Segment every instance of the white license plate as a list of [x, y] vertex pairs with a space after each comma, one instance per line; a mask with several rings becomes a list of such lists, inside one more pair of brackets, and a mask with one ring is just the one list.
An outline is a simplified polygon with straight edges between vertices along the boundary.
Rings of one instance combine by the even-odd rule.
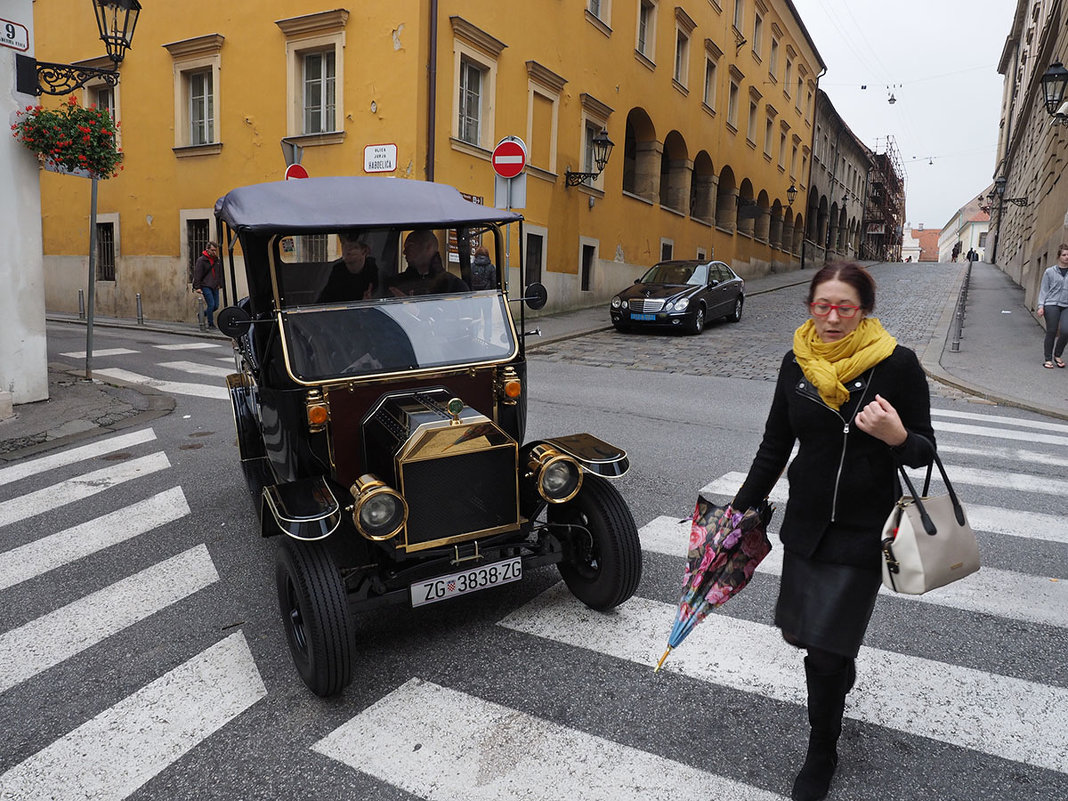
[[416, 607], [432, 603], [522, 579], [522, 562], [520, 556], [500, 562], [476, 567], [456, 573], [413, 584], [410, 587], [412, 607]]

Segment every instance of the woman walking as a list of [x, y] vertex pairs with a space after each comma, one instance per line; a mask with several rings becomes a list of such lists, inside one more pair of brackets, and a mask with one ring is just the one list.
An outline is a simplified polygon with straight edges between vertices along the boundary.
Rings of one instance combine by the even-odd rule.
[[1068, 340], [1068, 321], [1063, 314], [1068, 307], [1068, 244], [1063, 243], [1058, 247], [1057, 262], [1046, 270], [1042, 279], [1037, 304], [1037, 314], [1046, 319], [1046, 331], [1044, 343], [1044, 368], [1051, 369], [1055, 366], [1063, 369], [1066, 364], [1062, 357]]
[[897, 460], [914, 467], [931, 463], [933, 438], [928, 383], [913, 351], [898, 345], [877, 319], [868, 316], [875, 307], [875, 283], [865, 269], [851, 262], [826, 265], [812, 278], [807, 299], [810, 318], [795, 331], [793, 348], [783, 359], [763, 437], [746, 480], [733, 502], [736, 509], [755, 507], [768, 495], [786, 465], [796, 440], [800, 448], [788, 471], [789, 495], [780, 533], [785, 553], [775, 621], [788, 643], [808, 651], [804, 661], [811, 728], [807, 756], [791, 790], [794, 801], [816, 801], [826, 796], [838, 762], [837, 743], [841, 730], [845, 699], [855, 680], [855, 662], [881, 585], [881, 527], [901, 493], [896, 474]]

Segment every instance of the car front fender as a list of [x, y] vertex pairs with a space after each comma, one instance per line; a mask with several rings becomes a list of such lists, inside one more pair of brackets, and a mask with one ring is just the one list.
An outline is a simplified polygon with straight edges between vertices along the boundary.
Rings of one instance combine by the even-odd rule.
[[524, 451], [541, 443], [547, 444], [576, 459], [584, 470], [608, 478], [616, 478], [625, 474], [629, 468], [629, 459], [625, 451], [587, 433], [581, 433], [565, 436], [543, 439], [528, 443], [524, 447]]

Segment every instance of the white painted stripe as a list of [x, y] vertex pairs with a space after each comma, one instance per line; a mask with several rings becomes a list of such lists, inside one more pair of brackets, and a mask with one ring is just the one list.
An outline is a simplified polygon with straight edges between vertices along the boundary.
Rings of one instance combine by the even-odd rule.
[[0, 591], [152, 530], [189, 514], [190, 510], [182, 489], [175, 487], [134, 504], [65, 530], [0, 554]]
[[939, 443], [938, 450], [941, 455], [951, 454], [978, 457], [988, 462], [995, 459], [1023, 462], [1030, 465], [1037, 465], [1068, 468], [1068, 459], [1049, 453], [1038, 452], [1029, 448], [975, 448]]
[[982, 426], [934, 421], [933, 426], [937, 432], [952, 433], [991, 438], [999, 438], [1041, 444], [1057, 445], [1061, 446], [1068, 445], [1068, 437], [1049, 434], [1037, 433]]
[[[1068, 724], [1068, 688], [1052, 686], [863, 646], [858, 657], [857, 686], [847, 699], [846, 715], [850, 718], [1047, 769], [1068, 773], [1068, 755], [1063, 736]], [[777, 628], [713, 613], [704, 620], [672, 654], [662, 668], [703, 681], [802, 705], [806, 697], [800, 652], [785, 642]], [[662, 652], [675, 615], [676, 605], [634, 597], [608, 615], [594, 612], [572, 597], [560, 582], [500, 622], [507, 628], [647, 666], [651, 671]]]
[[185, 351], [192, 350], [215, 349], [223, 347], [223, 345], [215, 343], [197, 342], [159, 345], [154, 345], [155, 348], [167, 351]]
[[267, 692], [243, 634], [238, 631], [119, 702], [0, 776], [0, 797], [34, 801], [50, 799], [92, 799], [96, 801], [121, 801], [265, 696]]
[[[94, 358], [134, 354], [138, 353], [139, 351], [123, 348], [114, 348], [110, 349], [94, 350], [93, 353]], [[70, 358], [83, 359], [86, 357], [86, 351], [64, 352], [59, 355]]]
[[943, 417], [1012, 425], [1027, 428], [1031, 428], [1053, 433], [1061, 433], [1068, 434], [1068, 425], [1044, 421], [1038, 421], [1026, 420], [1008, 416], [949, 410], [945, 409], [931, 408], [932, 417]]
[[516, 164], [524, 162], [524, 157], [521, 155], [497, 155], [492, 158], [495, 164]]
[[0, 503], [0, 526], [4, 526], [91, 496], [133, 479], [171, 467], [165, 453], [158, 452], [143, 457], [100, 469], [40, 490]]
[[[984, 567], [979, 571], [962, 580], [923, 595], [897, 594], [884, 587], [879, 588], [884, 596], [930, 604], [1019, 621], [1024, 621], [1068, 629], [1068, 581]], [[669, 517], [658, 517], [639, 530], [643, 550], [684, 558], [688, 547], [689, 522]], [[772, 550], [757, 568], [758, 572], [778, 576], [782, 574], [783, 548], [775, 539]]]
[[[1008, 490], [1055, 495], [1063, 497], [1068, 496], [1068, 480], [1045, 476], [1037, 476], [1032, 474], [987, 470], [950, 465], [944, 465], [955, 487], [958, 484], [1000, 488]], [[937, 483], [943, 484], [936, 467], [932, 474]], [[921, 479], [926, 468], [920, 471]], [[917, 486], [918, 491], [922, 490], [922, 486]]]
[[590, 734], [573, 729], [419, 679], [411, 679], [315, 744], [315, 751], [427, 801], [526, 801], [549, 798], [589, 801], [673, 801], [690, 798], [722, 798], [737, 801], [777, 801], [781, 796]]
[[69, 449], [36, 459], [20, 461], [8, 467], [0, 468], [0, 486], [8, 483], [60, 467], [87, 461], [96, 457], [147, 442], [155, 440], [156, 436], [153, 430], [149, 428], [96, 441], [90, 444]]
[[[964, 502], [970, 524], [974, 530], [1025, 538], [1064, 543], [1068, 543], [1068, 517], [989, 506]], [[739, 472], [729, 472], [699, 490], [706, 495], [721, 495], [724, 501], [729, 501], [737, 493], [745, 479], [746, 474]], [[788, 483], [783, 477], [776, 484], [769, 497], [773, 503], [786, 504]]]
[[229, 400], [229, 393], [225, 386], [178, 382], [169, 381], [150, 377], [118, 368], [111, 368], [94, 371], [98, 375], [108, 377], [134, 384], [146, 385], [167, 393], [225, 400]]
[[80, 652], [217, 581], [219, 577], [205, 545], [201, 544], [19, 627], [0, 635], [0, 693]]
[[172, 362], [163, 362], [159, 365], [165, 368], [177, 370], [187, 373], [225, 379], [229, 375], [233, 373], [233, 369], [228, 369], [210, 365], [199, 364], [187, 361], [176, 361]]

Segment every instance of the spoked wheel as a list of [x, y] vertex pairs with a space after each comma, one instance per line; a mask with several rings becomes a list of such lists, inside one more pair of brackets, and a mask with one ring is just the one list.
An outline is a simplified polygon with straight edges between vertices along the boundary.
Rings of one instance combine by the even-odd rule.
[[744, 302], [743, 296], [739, 295], [735, 301], [732, 313], [727, 318], [729, 322], [736, 323], [740, 321], [742, 317]]
[[287, 638], [295, 666], [306, 685], [317, 695], [324, 697], [335, 695], [350, 683], [355, 650], [355, 636], [347, 595], [339, 572], [325, 545], [314, 542], [298, 542], [285, 537], [277, 552], [276, 579], [280, 609]]
[[629, 509], [617, 490], [606, 479], [588, 473], [577, 496], [566, 504], [548, 506], [547, 515], [550, 524], [570, 524], [570, 530], [556, 529], [565, 544], [565, 560], [559, 563], [558, 568], [567, 586], [580, 601], [595, 610], [606, 610], [616, 607], [631, 597], [640, 582], [642, 569], [641, 549], [637, 529]]
[[688, 333], [692, 335], [697, 335], [701, 334], [705, 326], [705, 310], [703, 306], [699, 306], [695, 315], [688, 327]]

